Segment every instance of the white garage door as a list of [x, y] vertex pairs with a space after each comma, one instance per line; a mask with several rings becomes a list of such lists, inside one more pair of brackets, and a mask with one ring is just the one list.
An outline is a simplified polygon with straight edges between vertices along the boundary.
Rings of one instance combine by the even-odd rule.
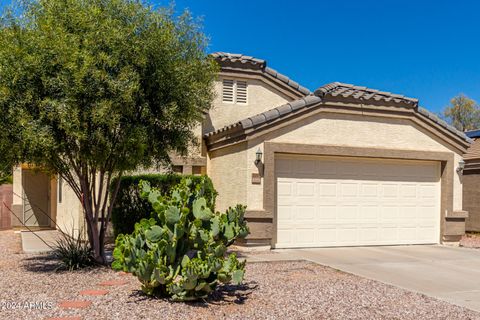
[[277, 200], [277, 238], [275, 248], [300, 247], [414, 244], [438, 243], [440, 222], [440, 167], [438, 162], [403, 161], [389, 160], [375, 160], [358, 158], [306, 157], [297, 157], [281, 156], [276, 158]]

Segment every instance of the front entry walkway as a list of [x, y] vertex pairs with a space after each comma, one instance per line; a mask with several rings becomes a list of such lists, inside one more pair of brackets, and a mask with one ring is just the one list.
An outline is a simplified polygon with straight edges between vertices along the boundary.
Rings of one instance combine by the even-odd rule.
[[262, 253], [247, 254], [247, 261], [307, 260], [343, 271], [421, 293], [462, 306], [469, 308], [476, 311], [480, 311], [480, 250], [436, 245], [421, 245], [415, 246], [360, 247], [274, 250], [273, 253]]
[[22, 249], [25, 253], [40, 253], [52, 251], [54, 246], [59, 238], [60, 236], [60, 232], [56, 230], [41, 230], [33, 232], [27, 231], [21, 231]]

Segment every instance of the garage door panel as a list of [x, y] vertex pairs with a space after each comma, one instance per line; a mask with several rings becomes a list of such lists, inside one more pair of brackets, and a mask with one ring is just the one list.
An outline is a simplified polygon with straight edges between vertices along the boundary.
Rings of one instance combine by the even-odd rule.
[[361, 228], [359, 234], [360, 238], [359, 240], [364, 243], [370, 244], [374, 244], [380, 240], [379, 232], [379, 228], [375, 227], [370, 227], [372, 228]]
[[310, 197], [314, 196], [315, 192], [315, 182], [311, 181], [313, 182], [300, 182], [296, 184], [296, 194], [299, 196], [305, 196]]
[[[333, 220], [334, 223], [336, 221], [337, 213], [337, 208], [335, 204], [325, 205], [327, 204], [322, 204], [317, 207], [318, 209], [318, 215], [319, 219], [324, 220]], [[320, 223], [326, 223], [326, 221], [324, 221]]]
[[336, 239], [337, 236], [336, 233], [337, 232], [334, 226], [332, 226], [326, 225], [325, 228], [321, 228], [317, 229], [317, 243], [320, 245], [328, 246], [331, 242], [332, 244], [332, 239]]
[[295, 212], [297, 212], [301, 211], [302, 215], [295, 218], [300, 222], [312, 223], [315, 225], [317, 220], [316, 213], [316, 209], [314, 205], [310, 206], [304, 205], [300, 205], [295, 207]]
[[379, 215], [379, 210], [378, 206], [372, 206], [364, 205], [366, 206], [362, 206], [359, 210], [359, 221], [371, 222], [376, 223], [378, 219]]
[[440, 198], [439, 164], [434, 162], [424, 163], [403, 161], [403, 163], [354, 159], [349, 160], [321, 158], [301, 159], [290, 158], [276, 160], [277, 190], [277, 247], [351, 246], [355, 245], [437, 243], [439, 238]]
[[286, 220], [289, 221], [294, 221], [294, 215], [293, 213], [295, 208], [293, 206], [286, 204], [288, 205], [279, 205], [277, 209], [277, 219], [281, 226], [281, 222]]

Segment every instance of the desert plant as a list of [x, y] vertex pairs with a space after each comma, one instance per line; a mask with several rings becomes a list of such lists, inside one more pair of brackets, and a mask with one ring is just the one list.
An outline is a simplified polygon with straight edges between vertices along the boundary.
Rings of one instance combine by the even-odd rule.
[[[177, 174], [143, 174], [139, 175], [127, 175], [120, 178], [121, 180], [116, 199], [112, 211], [112, 222], [115, 238], [119, 233], [130, 234], [134, 231], [135, 224], [144, 218], [149, 219], [153, 210], [151, 203], [146, 199], [141, 197], [139, 183], [143, 180], [149, 182], [151, 186], [156, 188], [163, 194], [169, 194], [172, 188], [179, 184], [183, 177], [188, 177], [192, 182], [190, 187], [195, 188], [197, 184], [202, 183], [204, 187], [204, 191], [203, 195], [207, 201], [207, 205], [213, 212], [215, 207], [215, 200], [217, 193], [214, 188], [211, 180], [207, 177], [198, 176], [192, 175], [188, 176]], [[116, 178], [111, 184], [110, 193], [114, 193], [117, 183]]]
[[70, 234], [62, 232], [60, 238], [55, 242], [53, 254], [60, 260], [60, 265], [56, 270], [67, 270], [71, 271], [91, 266], [95, 263], [92, 254], [88, 241], [83, 240], [80, 231], [76, 236], [73, 227]]
[[148, 182], [142, 182], [142, 196], [148, 198], [155, 212], [154, 218], [142, 220], [136, 224], [134, 232], [130, 235], [119, 234], [113, 254], [115, 260], [112, 265], [114, 269], [132, 273], [142, 282], [142, 290], [148, 295], [168, 297], [178, 301], [193, 300], [206, 297], [215, 289], [218, 284], [232, 282], [237, 285], [243, 280], [245, 263], [238, 260], [236, 254], [232, 253], [226, 257], [226, 249], [238, 238], [245, 237], [248, 233], [248, 228], [243, 218], [246, 206], [240, 205], [228, 209], [226, 213], [215, 213], [210, 210], [203, 195], [204, 187], [199, 183], [192, 191], [190, 179], [185, 179], [168, 195], [162, 196], [158, 189], [152, 188]]

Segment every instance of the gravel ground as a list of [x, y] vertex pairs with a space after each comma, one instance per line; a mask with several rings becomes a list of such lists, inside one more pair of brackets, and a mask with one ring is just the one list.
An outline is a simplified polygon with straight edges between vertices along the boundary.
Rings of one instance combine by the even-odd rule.
[[463, 247], [472, 248], [480, 248], [480, 233], [468, 233], [464, 235], [460, 241], [459, 245]]
[[[239, 287], [224, 287], [209, 300], [195, 303], [175, 303], [164, 300], [147, 298], [139, 290], [139, 284], [136, 279], [130, 276], [122, 276], [106, 268], [77, 272], [54, 272], [55, 262], [42, 255], [28, 255], [19, 253], [18, 238], [12, 231], [0, 232], [0, 247], [2, 251], [0, 258], [0, 301], [2, 305], [8, 302], [44, 302], [48, 309], [26, 309], [0, 310], [0, 319], [43, 319], [54, 316], [80, 316], [84, 319], [269, 319], [480, 319], [480, 314], [461, 307], [455, 306], [432, 298], [307, 262], [248, 263], [245, 285]], [[77, 292], [87, 289], [96, 289], [99, 282], [113, 279], [126, 279], [128, 284], [107, 289], [111, 291], [106, 296], [88, 297], [80, 297]], [[57, 307], [58, 300], [81, 299], [94, 301], [88, 309], [62, 310]], [[48, 310], [49, 303], [53, 307]]]

